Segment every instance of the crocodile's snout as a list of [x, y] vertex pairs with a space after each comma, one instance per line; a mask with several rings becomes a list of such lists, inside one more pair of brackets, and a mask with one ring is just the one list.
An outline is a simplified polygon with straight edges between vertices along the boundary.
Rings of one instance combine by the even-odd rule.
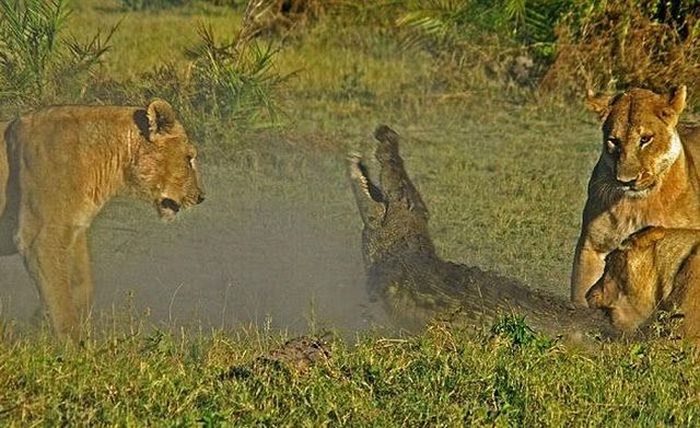
[[383, 165], [388, 162], [390, 162], [394, 159], [398, 159], [398, 150], [400, 137], [396, 131], [385, 125], [380, 125], [375, 131], [374, 135], [379, 144], [375, 152], [375, 156], [379, 163]]
[[381, 124], [375, 129], [374, 135], [377, 140], [381, 142], [398, 142], [399, 137], [397, 133], [387, 125]]

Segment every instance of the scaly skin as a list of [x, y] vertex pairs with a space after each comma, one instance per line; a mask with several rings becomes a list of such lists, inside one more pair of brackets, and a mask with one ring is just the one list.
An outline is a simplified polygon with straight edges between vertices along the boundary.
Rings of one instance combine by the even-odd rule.
[[478, 268], [447, 262], [438, 257], [428, 231], [428, 209], [405, 171], [398, 149], [399, 135], [386, 126], [381, 126], [374, 132], [378, 143], [375, 156], [380, 168], [380, 185], [375, 184], [370, 180], [365, 162], [357, 154], [349, 157], [349, 174], [352, 187], [364, 226], [362, 244], [369, 292], [380, 298], [394, 320], [402, 327], [414, 330], [435, 317], [447, 317], [454, 321], [479, 328], [494, 321], [501, 314], [524, 315], [527, 323], [535, 329], [551, 334], [575, 337], [587, 333], [613, 335], [613, 330], [602, 312], [589, 309], [577, 309], [563, 298], [530, 289], [517, 281]]

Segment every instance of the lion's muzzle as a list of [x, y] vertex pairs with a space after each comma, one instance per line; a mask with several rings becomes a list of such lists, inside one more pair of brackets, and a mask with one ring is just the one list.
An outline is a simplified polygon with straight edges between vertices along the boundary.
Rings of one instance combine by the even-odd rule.
[[172, 211], [176, 213], [180, 210], [180, 206], [178, 203], [173, 200], [169, 198], [163, 198], [165, 199], [161, 200], [160, 204], [163, 209], [167, 209]]
[[172, 199], [165, 197], [167, 198], [163, 198], [158, 202], [157, 207], [159, 215], [162, 219], [166, 221], [170, 221], [174, 219], [176, 215], [180, 210], [181, 206], [179, 203]]

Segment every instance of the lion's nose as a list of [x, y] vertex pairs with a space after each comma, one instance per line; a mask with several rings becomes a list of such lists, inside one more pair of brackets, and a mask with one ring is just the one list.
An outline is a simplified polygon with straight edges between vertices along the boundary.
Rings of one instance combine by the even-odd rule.
[[631, 188], [635, 188], [637, 185], [642, 175], [641, 173], [633, 175], [634, 174], [627, 174], [617, 173], [616, 179], [619, 185], [624, 186]]
[[622, 186], [633, 188], [636, 186], [637, 180], [636, 178], [629, 180], [619, 179], [618, 177], [618, 183]]
[[628, 168], [620, 167], [616, 172], [616, 179], [620, 186], [627, 186], [631, 188], [635, 187], [639, 181], [643, 173], [637, 168]]
[[205, 200], [205, 196], [201, 194], [197, 196], [197, 202], [195, 203], [200, 204]]
[[169, 209], [176, 213], [180, 210], [180, 206], [177, 202], [172, 199], [168, 198], [165, 198], [161, 200], [160, 204], [162, 208]]

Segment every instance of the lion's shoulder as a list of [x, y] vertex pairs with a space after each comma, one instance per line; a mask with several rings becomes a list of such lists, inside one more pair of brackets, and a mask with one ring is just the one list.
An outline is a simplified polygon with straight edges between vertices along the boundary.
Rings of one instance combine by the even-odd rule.
[[677, 129], [685, 150], [696, 163], [700, 162], [700, 123], [683, 123], [679, 125]]

